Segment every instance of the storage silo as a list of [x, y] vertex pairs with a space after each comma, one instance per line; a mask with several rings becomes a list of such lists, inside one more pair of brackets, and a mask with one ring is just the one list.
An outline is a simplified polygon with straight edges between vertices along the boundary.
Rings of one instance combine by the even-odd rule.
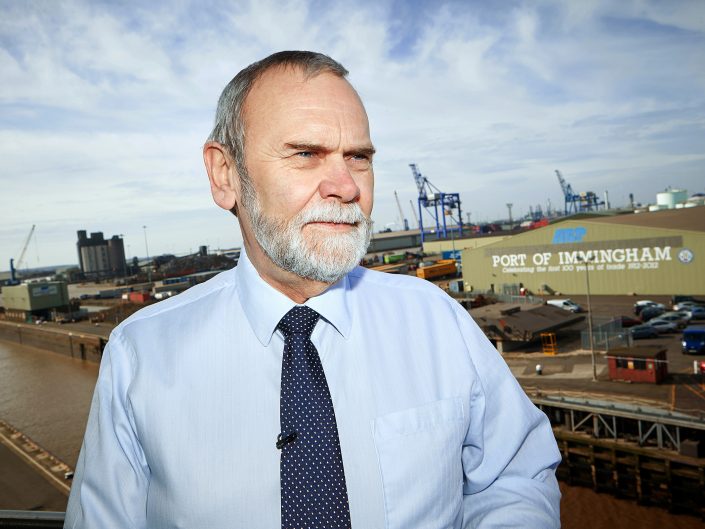
[[677, 189], [669, 189], [663, 192], [658, 193], [656, 198], [659, 209], [675, 209], [675, 205], [686, 201], [688, 197], [687, 194], [687, 190]]

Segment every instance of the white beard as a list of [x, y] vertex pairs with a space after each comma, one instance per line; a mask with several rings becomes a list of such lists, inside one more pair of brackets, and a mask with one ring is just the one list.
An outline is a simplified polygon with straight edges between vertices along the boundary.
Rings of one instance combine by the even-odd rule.
[[[289, 220], [265, 215], [250, 182], [242, 181], [243, 206], [250, 219], [255, 237], [267, 256], [278, 266], [303, 278], [330, 284], [334, 283], [357, 266], [367, 252], [372, 231], [372, 221], [362, 211], [358, 203], [322, 202], [301, 211]], [[345, 233], [324, 234], [315, 229], [308, 229], [308, 235], [304, 237], [303, 230], [309, 222], [326, 222], [354, 224], [353, 228]]]

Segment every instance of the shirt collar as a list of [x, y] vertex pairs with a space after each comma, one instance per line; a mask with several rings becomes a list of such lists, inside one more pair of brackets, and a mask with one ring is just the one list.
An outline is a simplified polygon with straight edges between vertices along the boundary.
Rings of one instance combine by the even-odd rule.
[[[263, 280], [247, 256], [244, 247], [242, 247], [236, 271], [237, 276], [238, 294], [244, 312], [258, 340], [265, 346], [269, 344], [279, 322], [284, 315], [296, 305], [292, 300], [274, 288]], [[351, 311], [349, 307], [349, 281], [347, 275], [321, 294], [308, 300], [304, 304], [315, 310], [345, 338], [349, 335], [352, 324], [351, 319]]]

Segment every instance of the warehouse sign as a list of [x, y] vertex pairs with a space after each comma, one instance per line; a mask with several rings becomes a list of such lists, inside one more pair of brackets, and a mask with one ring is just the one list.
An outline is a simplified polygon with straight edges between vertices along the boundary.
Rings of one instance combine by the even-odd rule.
[[32, 296], [37, 297], [53, 295], [58, 295], [58, 289], [56, 285], [41, 285], [36, 287], [32, 288]]
[[518, 253], [496, 254], [491, 256], [492, 267], [497, 269], [501, 268], [502, 272], [507, 273], [561, 272], [584, 271], [586, 266], [589, 271], [631, 270], [658, 269], [661, 262], [672, 261], [671, 246], [652, 246], [652, 247], [595, 249], [591, 250], [568, 250], [553, 252]]

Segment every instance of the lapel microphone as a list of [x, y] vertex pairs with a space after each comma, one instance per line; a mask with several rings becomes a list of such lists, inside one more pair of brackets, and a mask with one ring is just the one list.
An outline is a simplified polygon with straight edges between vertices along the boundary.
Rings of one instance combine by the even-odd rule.
[[286, 434], [281, 433], [277, 436], [276, 447], [277, 449], [281, 450], [288, 444], [292, 443], [296, 440], [297, 436], [297, 431], [293, 431]]

